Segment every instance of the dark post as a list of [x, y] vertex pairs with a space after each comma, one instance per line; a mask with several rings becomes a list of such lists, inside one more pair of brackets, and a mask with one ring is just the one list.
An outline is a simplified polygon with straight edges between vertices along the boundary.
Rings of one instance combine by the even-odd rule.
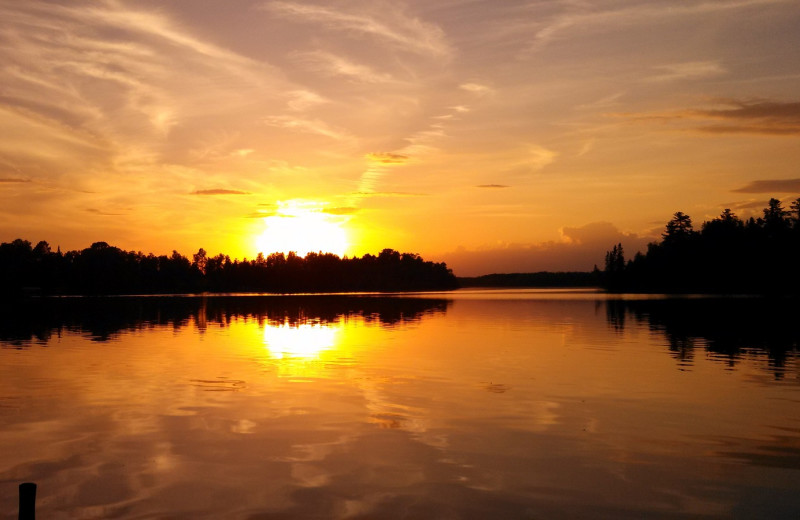
[[29, 482], [27, 483], [23, 483], [19, 485], [19, 513], [18, 520], [35, 520], [35, 505], [37, 484]]

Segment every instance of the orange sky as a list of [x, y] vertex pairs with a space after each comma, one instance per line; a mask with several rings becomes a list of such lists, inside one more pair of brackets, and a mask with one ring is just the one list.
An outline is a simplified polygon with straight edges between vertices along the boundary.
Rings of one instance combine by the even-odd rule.
[[[298, 247], [337, 249], [359, 255], [388, 247], [447, 262], [459, 274], [589, 268], [618, 240], [631, 252], [656, 238], [672, 213], [681, 209], [700, 223], [729, 207], [743, 217], [758, 213], [772, 196], [788, 201], [800, 196], [800, 11], [795, 0], [579, 1], [275, 1], [103, 1], [88, 3], [0, 0], [0, 242], [23, 238], [77, 250], [101, 240], [125, 249], [163, 254], [175, 249], [189, 256], [199, 248], [248, 258], [288, 236], [305, 237]], [[316, 235], [292, 224], [302, 221], [323, 223]]]

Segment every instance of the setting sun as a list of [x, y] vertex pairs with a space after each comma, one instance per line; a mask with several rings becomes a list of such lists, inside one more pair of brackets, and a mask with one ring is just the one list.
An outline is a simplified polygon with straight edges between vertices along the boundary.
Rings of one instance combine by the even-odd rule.
[[349, 246], [348, 235], [344, 228], [344, 217], [325, 213], [321, 204], [311, 202], [289, 201], [280, 203], [276, 213], [264, 218], [265, 229], [256, 240], [258, 250], [266, 255], [277, 252], [287, 254], [292, 251], [301, 257], [311, 252], [333, 253], [342, 257]]

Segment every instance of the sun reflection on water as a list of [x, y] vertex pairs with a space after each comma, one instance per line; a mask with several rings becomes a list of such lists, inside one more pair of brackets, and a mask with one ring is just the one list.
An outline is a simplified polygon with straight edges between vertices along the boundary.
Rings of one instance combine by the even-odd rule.
[[264, 344], [273, 359], [299, 359], [311, 360], [319, 358], [322, 353], [336, 347], [338, 334], [340, 327], [319, 323], [310, 323], [290, 324], [287, 319], [284, 323], [275, 325], [269, 324], [265, 325], [263, 333]]

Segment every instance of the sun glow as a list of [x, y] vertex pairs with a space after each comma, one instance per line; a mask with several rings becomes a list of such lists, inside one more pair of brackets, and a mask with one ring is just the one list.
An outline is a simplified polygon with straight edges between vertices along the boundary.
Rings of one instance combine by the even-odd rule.
[[310, 202], [290, 201], [280, 203], [276, 213], [263, 219], [266, 228], [256, 241], [257, 250], [267, 255], [275, 252], [287, 254], [292, 251], [301, 257], [311, 252], [333, 253], [342, 257], [349, 246], [348, 235], [344, 228], [345, 217], [324, 213], [322, 204]]

